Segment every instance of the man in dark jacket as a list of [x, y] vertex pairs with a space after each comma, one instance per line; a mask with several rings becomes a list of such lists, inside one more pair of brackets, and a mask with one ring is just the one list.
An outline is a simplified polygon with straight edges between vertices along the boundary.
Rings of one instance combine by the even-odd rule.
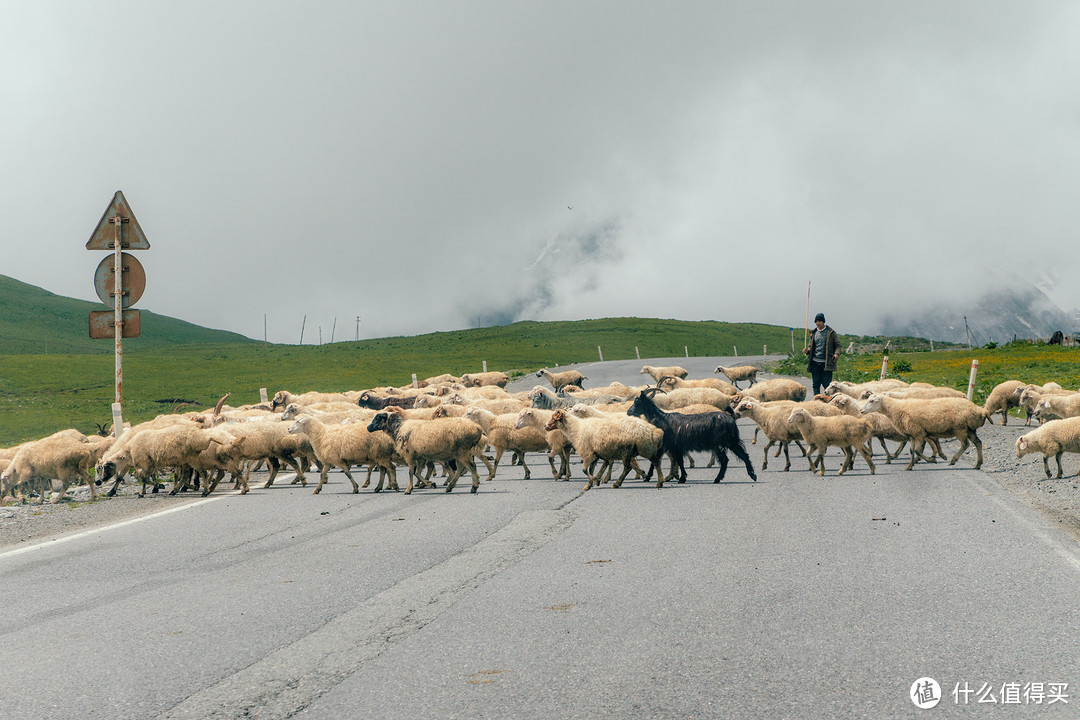
[[839, 355], [839, 346], [837, 334], [832, 328], [826, 325], [824, 313], [818, 313], [815, 317], [815, 328], [810, 335], [808, 347], [804, 348], [804, 352], [808, 357], [808, 369], [811, 374], [813, 391], [815, 395], [832, 382], [832, 376], [836, 368]]

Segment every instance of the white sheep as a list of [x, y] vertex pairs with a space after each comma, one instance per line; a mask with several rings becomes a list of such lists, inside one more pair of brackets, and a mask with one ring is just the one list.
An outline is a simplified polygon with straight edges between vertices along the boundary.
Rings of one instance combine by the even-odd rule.
[[482, 431], [476, 423], [462, 418], [444, 418], [429, 420], [407, 420], [397, 408], [389, 408], [378, 413], [367, 427], [370, 432], [382, 430], [393, 438], [397, 452], [405, 461], [409, 469], [409, 485], [404, 494], [411, 494], [415, 479], [428, 484], [419, 478], [420, 468], [429, 463], [445, 463], [450, 471], [446, 484], [446, 492], [450, 492], [465, 469], [470, 469], [473, 480], [471, 492], [476, 494], [480, 481], [473, 459], [480, 452], [479, 448], [483, 435]]
[[314, 451], [307, 438], [288, 433], [289, 423], [278, 421], [264, 421], [237, 424], [228, 426], [228, 431], [237, 438], [237, 455], [241, 462], [248, 463], [243, 479], [246, 484], [254, 466], [266, 462], [270, 467], [270, 473], [263, 487], [268, 489], [274, 483], [283, 463], [292, 469], [296, 475], [295, 481], [306, 487], [306, 478], [302, 465], [315, 459]]
[[[732, 384], [718, 378], [685, 379], [669, 376], [661, 378], [656, 384], [663, 389], [668, 391], [679, 388], [700, 387], [710, 387], [720, 391], [728, 395], [734, 395], [738, 393], [738, 388]], [[630, 393], [627, 397], [631, 395], [637, 393]]]
[[1017, 388], [1014, 392], [1018, 397], [1019, 406], [1024, 409], [1026, 413], [1035, 417], [1041, 424], [1044, 420], [1038, 409], [1039, 404], [1045, 396], [1058, 395], [1068, 395], [1073, 393], [1073, 391], [1064, 390], [1060, 386], [1054, 387], [1028, 385], [1021, 388]]
[[[136, 470], [136, 477], [143, 483], [139, 496], [144, 498], [147, 484], [156, 483], [155, 474], [167, 468], [179, 469], [191, 465], [192, 461], [214, 441], [230, 447], [236, 442], [235, 437], [219, 429], [202, 429], [191, 423], [146, 429], [132, 434], [129, 441], [123, 443], [127, 433], [106, 452], [97, 464], [98, 476], [104, 481], [114, 474], [119, 475], [129, 468]], [[176, 480], [182, 487], [183, 480]]]
[[[844, 394], [837, 394], [830, 400], [829, 405], [840, 409], [844, 414], [856, 417], [860, 417], [870, 423], [872, 428], [872, 437], [878, 438], [886, 457], [886, 463], [891, 465], [891, 460], [897, 458], [907, 445], [907, 437], [898, 431], [889, 418], [880, 413], [874, 413], [862, 414], [862, 402], [848, 395]], [[928, 438], [935, 451], [935, 455], [940, 455], [943, 459], [947, 459], [942, 452], [936, 438]], [[894, 453], [890, 452], [884, 440], [891, 440], [901, 443]]]
[[[564, 428], [582, 462], [583, 468], [589, 480], [585, 487], [586, 491], [598, 483], [614, 461], [622, 460], [624, 465], [622, 473], [612, 486], [619, 488], [631, 468], [631, 460], [640, 455], [649, 459], [657, 472], [658, 480], [657, 487], [662, 487], [663, 477], [660, 465], [660, 452], [663, 441], [663, 432], [656, 428], [646, 437], [638, 433], [627, 433], [623, 424], [618, 419], [599, 417], [580, 418], [562, 409], [554, 411], [546, 429]], [[598, 459], [604, 461], [600, 469], [595, 475], [587, 470]]]
[[422, 380], [418, 381], [418, 387], [424, 388], [437, 385], [441, 385], [451, 383], [461, 383], [461, 378], [448, 373], [444, 373], [439, 375], [426, 378]]
[[889, 418], [898, 431], [906, 437], [909, 443], [910, 460], [905, 469], [910, 471], [918, 458], [929, 461], [921, 452], [928, 438], [955, 437], [962, 445], [948, 463], [953, 466], [973, 441], [977, 451], [976, 470], [981, 467], [983, 456], [982, 443], [975, 432], [989, 419], [985, 410], [964, 398], [941, 398], [928, 400], [908, 399], [896, 399], [880, 394], [872, 394], [863, 404], [861, 413], [881, 412]]
[[570, 452], [573, 448], [571, 441], [563, 429], [559, 428], [549, 430], [545, 429], [555, 411], [536, 408], [526, 408], [519, 412], [514, 425], [515, 429], [533, 428], [544, 433], [548, 448], [548, 458], [552, 465], [555, 457], [561, 458], [560, 468], [555, 475], [556, 480], [562, 479], [568, 481], [570, 477], [569, 466], [569, 458]]
[[654, 403], [663, 410], [669, 411], [692, 404], [704, 404], [711, 405], [717, 410], [728, 410], [735, 401], [736, 396], [726, 394], [716, 389], [707, 387], [676, 388], [653, 398]]
[[747, 397], [755, 399], [761, 402], [784, 400], [801, 401], [805, 399], [807, 390], [805, 386], [799, 382], [788, 378], [773, 378], [758, 382], [753, 386], [744, 390], [740, 390], [736, 400]]
[[[1008, 380], [996, 385], [987, 397], [983, 407], [989, 417], [1000, 411], [1002, 427], [1007, 424], [1008, 410], [1014, 407], [1019, 407], [1019, 394], [1016, 390], [1027, 386], [1022, 381], [1014, 380]], [[1027, 413], [1027, 424], [1030, 424], [1031, 413]]]
[[[880, 393], [896, 399], [926, 399], [949, 398], [967, 398], [964, 392], [951, 388], [934, 386], [936, 387], [911, 387], [893, 390], [887, 390]], [[865, 390], [860, 398], [864, 400], [870, 396], [873, 391]]]
[[274, 395], [271, 402], [271, 409], [276, 410], [280, 407], [285, 408], [289, 403], [308, 404], [322, 402], [350, 402], [350, 397], [343, 393], [328, 393], [312, 391], [297, 395], [284, 390], [280, 390]]
[[474, 373], [468, 373], [461, 376], [461, 383], [467, 387], [497, 386], [504, 388], [509, 382], [510, 378], [506, 373], [495, 371], [490, 372]]
[[[550, 448], [545, 430], [530, 425], [519, 428], [515, 427], [521, 411], [505, 414], [496, 414], [480, 408], [468, 408], [463, 417], [479, 424], [495, 453], [487, 480], [493, 479], [503, 455], [508, 449], [520, 457], [525, 479], [529, 479], [531, 475], [530, 469], [525, 461], [524, 452], [547, 452]], [[548, 460], [554, 478], [559, 476], [552, 456], [548, 455]]]
[[636, 395], [643, 389], [649, 386], [628, 386], [616, 381], [612, 381], [609, 385], [601, 387], [586, 389], [581, 389], [576, 386], [568, 386], [563, 389], [561, 395], [573, 395], [574, 398], [582, 398], [598, 396], [613, 396], [625, 399], [631, 398]]
[[644, 365], [639, 374], [647, 374], [654, 378], [654, 382], [659, 382], [662, 378], [670, 376], [682, 379], [686, 378], [688, 374], [687, 370], [679, 366], [656, 367], [648, 365]]
[[757, 373], [761, 370], [754, 366], [744, 366], [726, 367], [721, 365], [716, 367], [713, 373], [723, 373], [738, 389], [738, 382], [744, 380], [750, 380], [750, 388], [755, 384]]
[[77, 431], [62, 431], [41, 439], [21, 445], [0, 475], [0, 497], [14, 493], [17, 486], [24, 486], [29, 490], [39, 491], [39, 504], [44, 502], [45, 496], [52, 490], [58, 493], [51, 501], [55, 504], [63, 496], [67, 488], [75, 479], [90, 484], [91, 499], [96, 499], [96, 491], [94, 483], [90, 481], [89, 470], [93, 460], [93, 453], [86, 437]]
[[828, 446], [841, 447], [845, 455], [845, 461], [837, 474], [841, 475], [854, 464], [853, 446], [863, 456], [869, 466], [871, 475], [875, 474], [875, 467], [867, 444], [871, 436], [872, 429], [869, 423], [861, 419], [845, 415], [830, 417], [816, 417], [809, 414], [805, 409], [797, 408], [790, 412], [787, 422], [797, 427], [807, 445], [807, 458], [811, 457], [814, 450], [819, 450], [816, 460], [811, 458], [811, 465], [823, 477], [825, 473], [824, 456]]
[[311, 415], [298, 417], [288, 428], [290, 434], [304, 433], [309, 437], [316, 457], [321, 465], [320, 481], [312, 493], [317, 495], [326, 483], [330, 467], [340, 468], [352, 484], [354, 494], [361, 489], [350, 473], [351, 465], [366, 465], [380, 467], [380, 478], [374, 492], [382, 491], [384, 474], [389, 476], [389, 488], [397, 491], [396, 468], [394, 461], [394, 443], [385, 433], [376, 433], [368, 431], [365, 424], [356, 423], [342, 424], [325, 424]]
[[576, 370], [569, 370], [553, 373], [546, 369], [542, 369], [536, 372], [536, 377], [542, 377], [548, 380], [556, 392], [561, 390], [565, 387], [573, 385], [580, 388], [583, 387], [583, 381], [588, 378]]
[[1017, 459], [1033, 452], [1042, 452], [1044, 468], [1047, 478], [1052, 477], [1048, 464], [1048, 458], [1053, 454], [1057, 464], [1057, 478], [1064, 476], [1060, 458], [1064, 452], [1080, 453], [1080, 417], [1072, 417], [1066, 419], [1052, 420], [1018, 438], [1015, 443]]
[[844, 394], [860, 400], [863, 392], [867, 390], [878, 392], [909, 387], [908, 383], [898, 379], [886, 379], [875, 381], [869, 381], [865, 383], [854, 383], [843, 381], [832, 381], [823, 392], [828, 395]]
[[[787, 423], [787, 419], [794, 408], [790, 405], [776, 406], [767, 406], [751, 398], [744, 398], [735, 405], [734, 412], [736, 418], [746, 417], [751, 418], [769, 441], [764, 447], [762, 469], [767, 469], [769, 449], [774, 444], [778, 444], [778, 453], [781, 448], [785, 456], [784, 472], [790, 469], [789, 443], [793, 441], [806, 456], [806, 448], [799, 442], [802, 436], [797, 427]], [[811, 460], [809, 469], [814, 469], [814, 464]]]
[[1080, 393], [1072, 393], [1068, 394], [1044, 394], [1036, 407], [1036, 412], [1042, 420], [1056, 419], [1065, 419], [1080, 416]]

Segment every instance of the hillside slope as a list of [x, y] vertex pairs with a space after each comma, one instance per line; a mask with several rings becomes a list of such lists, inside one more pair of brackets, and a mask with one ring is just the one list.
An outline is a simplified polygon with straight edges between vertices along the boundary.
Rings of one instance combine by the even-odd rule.
[[[90, 339], [88, 329], [88, 312], [107, 309], [101, 304], [61, 296], [0, 274], [0, 354], [112, 354], [114, 349], [111, 341]], [[237, 333], [210, 329], [141, 309], [141, 337], [124, 339], [125, 348], [150, 350], [180, 344], [256, 342]]]

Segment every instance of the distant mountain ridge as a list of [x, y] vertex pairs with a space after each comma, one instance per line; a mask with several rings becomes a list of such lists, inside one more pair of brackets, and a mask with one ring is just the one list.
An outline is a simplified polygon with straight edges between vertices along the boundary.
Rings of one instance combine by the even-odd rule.
[[1012, 279], [1010, 283], [1002, 285], [1002, 289], [986, 292], [976, 300], [970, 301], [940, 303], [907, 311], [903, 317], [888, 315], [882, 319], [882, 333], [886, 335], [909, 335], [943, 341], [966, 343], [970, 329], [973, 345], [984, 345], [992, 341], [1000, 344], [1018, 339], [1048, 338], [1058, 329], [1068, 336], [1080, 332], [1080, 320], [1075, 313], [1064, 312], [1038, 285]]
[[[113, 354], [113, 342], [89, 338], [88, 312], [106, 309], [102, 304], [60, 296], [33, 285], [0, 274], [0, 354]], [[256, 341], [234, 332], [210, 329], [136, 307], [140, 310], [141, 336], [124, 340], [124, 349], [140, 350], [160, 349], [179, 344], [200, 343], [240, 343]]]

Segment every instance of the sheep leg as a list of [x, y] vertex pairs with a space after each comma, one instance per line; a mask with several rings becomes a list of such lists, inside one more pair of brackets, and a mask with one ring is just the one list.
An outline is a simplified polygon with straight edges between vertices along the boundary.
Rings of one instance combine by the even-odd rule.
[[758, 480], [748, 453], [740, 440], [731, 448], [738, 459], [742, 460], [749, 476], [756, 482]]
[[[768, 457], [768, 452], [771, 446], [775, 443], [781, 443], [778, 441], [770, 440], [764, 449], [763, 456], [762, 470], [767, 469]], [[786, 455], [787, 450], [786, 445], [784, 449]]]
[[377, 492], [381, 491], [384, 470], [389, 478], [387, 486], [390, 489], [398, 492], [399, 488], [396, 477], [396, 466], [392, 463], [387, 463], [386, 465], [380, 466], [380, 482], [375, 491]]
[[169, 492], [170, 496], [174, 496], [179, 492], [181, 492], [187, 489], [191, 481], [191, 475], [189, 475], [188, 469], [184, 469], [179, 473], [179, 477], [174, 475], [174, 482], [172, 490]]
[[[113, 484], [109, 491], [105, 495], [109, 497], [113, 497], [116, 495], [119, 485], [122, 481], [127, 471], [125, 470], [117, 474], [117, 475]], [[103, 482], [109, 478], [107, 477], [102, 479]]]
[[623, 470], [620, 476], [613, 484], [613, 488], [619, 488], [625, 478], [629, 473], [631, 468], [631, 464], [634, 460], [634, 456], [630, 455], [623, 459]]
[[971, 435], [972, 441], [975, 445], [977, 453], [977, 460], [974, 469], [980, 469], [983, 461], [983, 444], [981, 440], [977, 435], [976, 431], [972, 430]]
[[753, 436], [751, 444], [756, 444], [760, 428], [761, 427], [755, 427]]
[[[489, 472], [488, 480], [491, 480], [494, 476], [495, 472], [495, 468], [479, 448], [473, 450], [473, 457], [481, 460], [487, 468]], [[475, 465], [475, 461], [469, 461], [472, 463]]]
[[840, 469], [837, 474], [841, 475], [853, 466], [854, 458], [854, 452], [850, 446], [846, 446], [841, 448], [845, 455], [845, 459]]
[[326, 483], [329, 469], [329, 465], [324, 465], [324, 466], [320, 474], [320, 481], [314, 489], [312, 494], [319, 494], [322, 488]]
[[524, 479], [526, 480], [531, 479], [531, 472], [526, 462], [525, 455], [525, 451], [518, 451], [515, 456], [519, 458], [519, 464], [524, 471]]
[[660, 465], [662, 458], [662, 452], [658, 451], [656, 455], [650, 459], [650, 474], [655, 467], [657, 475], [657, 484], [656, 486], [658, 489], [662, 487], [665, 479], [662, 473], [662, 466]]
[[408, 466], [409, 471], [408, 478], [408, 485], [403, 494], [411, 494], [413, 489], [414, 475], [415, 465], [411, 463]]
[[359, 494], [359, 487], [357, 483], [351, 474], [349, 463], [342, 466], [343, 472], [349, 480], [352, 485], [354, 494]]
[[472, 475], [473, 481], [470, 492], [471, 494], [475, 494], [478, 492], [479, 484], [479, 477], [474, 460], [470, 458], [468, 462], [468, 466]]
[[[211, 475], [208, 473], [204, 481], [203, 497], [210, 495], [214, 491], [225, 474], [225, 470], [218, 468], [213, 474], [211, 480]], [[246, 484], [240, 494], [245, 494], [248, 490]]]
[[553, 475], [553, 479], [557, 480], [559, 478], [560, 474], [559, 470], [557, 469], [553, 458], [550, 453], [546, 456]]
[[300, 481], [302, 484], [306, 485], [306, 477], [304, 472], [294, 459], [288, 456], [283, 456], [281, 459], [291, 468], [293, 469], [296, 474], [296, 480]]
[[[268, 478], [263, 487], [265, 489], [271, 487], [280, 469], [280, 464], [276, 458], [271, 458], [267, 461], [270, 466], [270, 473]], [[245, 481], [248, 479], [253, 469], [250, 461], [245, 471]]]
[[872, 454], [869, 447], [869, 442], [865, 445], [859, 446], [858, 450], [867, 462], [870, 469], [870, 474], [872, 475], [876, 474], [876, 468], [872, 460]]
[[[632, 467], [636, 472], [635, 478], [644, 478], [646, 473], [642, 470], [634, 457], [631, 457], [630, 462]], [[691, 467], [693, 467], [692, 458], [691, 459]]]
[[951, 466], [954, 465], [970, 445], [966, 432], [961, 432], [956, 435], [961, 444], [960, 447], [954, 456], [950, 460], [948, 464]]
[[601, 468], [601, 472], [595, 475], [590, 471], [595, 465], [598, 462], [599, 458], [593, 458], [591, 462], [586, 465], [586, 459], [582, 457], [582, 467], [588, 479], [588, 482], [585, 489], [587, 490], [594, 486], [598, 486], [600, 484], [599, 480], [606, 466], [608, 461], [605, 461]]
[[1047, 478], [1051, 478], [1051, 472], [1049, 467], [1048, 462], [1049, 455], [1044, 454], [1043, 460], [1044, 468], [1045, 473]]
[[[496, 449], [493, 463], [489, 465], [490, 474], [485, 480], [489, 481], [493, 480], [496, 471], [502, 456], [506, 450], [500, 447]], [[517, 454], [512, 454], [511, 464]]]
[[462, 462], [453, 459], [448, 462], [446, 466], [449, 470], [448, 478], [445, 484], [445, 492], [449, 493], [452, 491], [459, 477], [463, 474], [465, 467]]
[[[728, 462], [728, 458], [726, 448], [720, 447], [717, 452], [719, 459], [719, 471], [717, 475], [714, 479], [714, 484], [719, 483], [723, 478], [726, 473]], [[748, 472], [754, 477], [752, 467], [748, 464]], [[685, 477], [681, 477], [679, 481], [681, 483], [685, 482]], [[745, 451], [742, 452], [745, 456]]]

